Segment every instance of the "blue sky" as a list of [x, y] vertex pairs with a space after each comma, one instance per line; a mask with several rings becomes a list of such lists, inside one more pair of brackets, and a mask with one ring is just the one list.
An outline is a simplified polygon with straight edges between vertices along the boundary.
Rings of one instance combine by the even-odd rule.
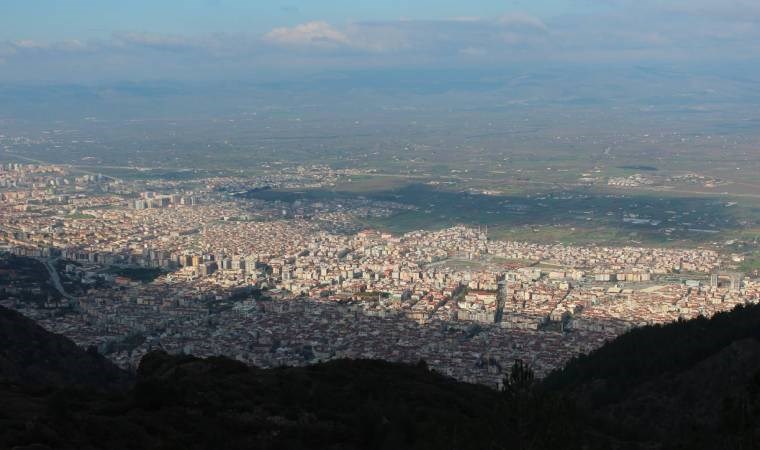
[[133, 0], [122, 2], [107, 0], [0, 0], [0, 81], [24, 80], [77, 81], [185, 78], [245, 79], [267, 72], [313, 72], [319, 70], [386, 67], [473, 67], [558, 62], [587, 63], [691, 62], [753, 60], [760, 56], [760, 1], [752, 0], [462, 0]]
[[493, 17], [512, 11], [520, 11], [542, 17], [548, 17], [585, 10], [599, 10], [605, 1], [520, 0], [516, 1], [487, 0], [464, 2], [460, 0], [306, 0], [265, 1], [251, 0], [133, 0], [122, 2], [107, 0], [3, 0], [0, 34], [1, 39], [77, 39], [98, 37], [117, 31], [132, 31], [136, 30], [183, 34], [226, 31], [247, 32], [263, 32], [276, 27], [296, 24], [301, 21], [344, 22], [370, 20], [394, 20], [404, 18], [421, 20], [442, 19], [457, 17]]

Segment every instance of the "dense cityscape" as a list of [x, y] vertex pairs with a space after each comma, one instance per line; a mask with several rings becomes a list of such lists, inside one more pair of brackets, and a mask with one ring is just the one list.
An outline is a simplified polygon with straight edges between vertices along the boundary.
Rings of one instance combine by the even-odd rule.
[[398, 234], [374, 230], [362, 221], [369, 217], [386, 217], [418, 207], [398, 201], [295, 198], [291, 201], [256, 199], [247, 194], [276, 188], [293, 190], [334, 186], [339, 181], [371, 173], [360, 169], [333, 169], [321, 165], [278, 168], [256, 177], [223, 176], [186, 180], [125, 180], [57, 165], [9, 163], [0, 167], [0, 250], [6, 258], [36, 259], [45, 276], [32, 281], [18, 277], [12, 264], [1, 267], [0, 304], [18, 310], [52, 331], [68, 336], [83, 347], [93, 346], [123, 368], [134, 369], [152, 348], [201, 356], [224, 355], [261, 367], [295, 366], [341, 358], [373, 358], [414, 363], [423, 359], [431, 368], [460, 380], [498, 386], [514, 360], [528, 361], [540, 377], [632, 328], [706, 316], [760, 300], [760, 282], [736, 270], [744, 256], [711, 248], [581, 246], [490, 239], [486, 227], [459, 226]]
[[0, 10], [0, 450], [446, 450], [717, 450], [760, 449], [760, 64], [760, 1], [750, 0], [320, 1], [177, 0], [114, 2], [91, 0], [2, 0]]

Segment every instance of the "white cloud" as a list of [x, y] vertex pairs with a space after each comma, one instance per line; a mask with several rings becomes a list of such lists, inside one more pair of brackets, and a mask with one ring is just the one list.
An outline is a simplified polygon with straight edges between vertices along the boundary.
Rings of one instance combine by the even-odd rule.
[[522, 44], [533, 41], [537, 35], [543, 36], [548, 30], [547, 26], [539, 19], [523, 13], [513, 13], [494, 20], [475, 17], [459, 17], [443, 20], [418, 20], [404, 19], [393, 21], [353, 22], [340, 27], [324, 22], [310, 22], [292, 27], [276, 28], [265, 35], [263, 40], [274, 44], [294, 47], [373, 52], [432, 52], [436, 54], [458, 54], [471, 55], [475, 52], [484, 52], [490, 46], [503, 46], [505, 40], [500, 37], [508, 33], [510, 40]]
[[[102, 70], [104, 62], [120, 61], [115, 73], [133, 67], [137, 70], [152, 70], [158, 62], [179, 72], [194, 72], [199, 67], [258, 70], [274, 67], [302, 67], [311, 68], [444, 65], [469, 64], [499, 64], [518, 61], [633, 61], [654, 59], [665, 60], [677, 58], [696, 61], [734, 57], [740, 53], [755, 59], [760, 55], [760, 5], [759, 0], [670, 0], [614, 0], [615, 5], [603, 10], [541, 18], [517, 11], [494, 17], [456, 17], [444, 20], [423, 20], [409, 19], [339, 23], [312, 21], [292, 26], [275, 28], [265, 34], [233, 33], [174, 35], [136, 31], [115, 33], [103, 39], [46, 42], [26, 39], [0, 42], [0, 57], [6, 61], [4, 72], [11, 66], [19, 73], [28, 72], [34, 64], [62, 67], [72, 65]], [[600, 0], [576, 0], [596, 3]]]
[[488, 51], [484, 49], [480, 48], [472, 47], [466, 47], [468, 48], [461, 49], [459, 52], [460, 54], [471, 57], [480, 57], [488, 55]]
[[21, 39], [8, 42], [0, 46], [0, 53], [3, 53], [3, 47], [13, 50], [12, 53], [27, 51], [50, 52], [79, 52], [88, 50], [91, 46], [79, 40], [73, 39], [49, 42], [26, 39]]
[[531, 28], [544, 31], [548, 31], [548, 28], [542, 20], [534, 16], [524, 13], [516, 12], [503, 15], [498, 21], [501, 24], [507, 26], [514, 26]]
[[475, 16], [458, 16], [460, 17], [456, 17], [449, 19], [449, 20], [453, 22], [468, 22], [470, 23], [475, 22], [479, 22], [483, 20], [482, 18]]
[[302, 24], [290, 28], [286, 27], [276, 28], [265, 35], [265, 40], [277, 44], [286, 45], [327, 47], [342, 46], [351, 46], [351, 39], [343, 32], [339, 31], [326, 22], [316, 21]]
[[53, 48], [57, 50], [74, 52], [79, 51], [85, 51], [89, 49], [89, 45], [77, 39], [71, 39], [58, 42], [56, 44]]
[[198, 46], [197, 40], [182, 36], [176, 36], [153, 33], [139, 32], [122, 32], [113, 34], [112, 44], [124, 46], [131, 46], [144, 47], [159, 50], [174, 51], [191, 49]]
[[46, 48], [46, 45], [37, 41], [31, 40], [15, 40], [11, 44], [20, 49], [33, 49]]

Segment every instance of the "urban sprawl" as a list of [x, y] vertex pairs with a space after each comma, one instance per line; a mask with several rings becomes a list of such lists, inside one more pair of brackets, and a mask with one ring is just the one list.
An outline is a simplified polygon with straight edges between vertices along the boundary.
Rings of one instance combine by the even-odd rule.
[[[376, 358], [413, 363], [423, 359], [432, 369], [462, 380], [498, 386], [514, 360], [523, 359], [542, 376], [579, 354], [589, 352], [632, 327], [710, 315], [760, 300], [760, 283], [732, 270], [742, 257], [710, 249], [584, 247], [491, 240], [484, 229], [463, 226], [395, 235], [364, 228], [361, 218], [386, 217], [415, 207], [401, 203], [364, 200], [295, 200], [290, 202], [253, 200], [244, 195], [252, 190], [322, 188], [364, 173], [360, 170], [336, 170], [323, 166], [280, 168], [258, 178], [223, 177], [188, 180], [128, 181], [53, 165], [7, 164], [0, 167], [0, 254], [35, 259], [45, 268], [47, 279], [38, 286], [13, 279], [12, 269], [0, 269], [0, 304], [20, 310], [54, 332], [65, 334], [84, 347], [94, 346], [122, 367], [135, 368], [144, 354], [155, 348], [201, 356], [226, 355], [257, 366], [302, 365], [338, 358]], [[143, 280], [136, 273], [154, 274]]]

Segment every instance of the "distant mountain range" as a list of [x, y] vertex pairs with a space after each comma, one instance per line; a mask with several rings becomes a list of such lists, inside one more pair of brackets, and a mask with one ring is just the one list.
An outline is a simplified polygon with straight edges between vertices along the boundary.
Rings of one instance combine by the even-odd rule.
[[303, 368], [257, 369], [223, 357], [203, 359], [155, 352], [145, 356], [136, 375], [123, 372], [94, 352], [82, 350], [63, 337], [48, 333], [20, 314], [0, 307], [0, 448], [25, 449], [250, 449], [330, 448], [335, 449], [541, 449], [572, 448], [667, 449], [752, 449], [760, 444], [760, 306], [746, 306], [716, 317], [634, 330], [536, 383], [525, 368], [516, 364], [503, 392], [459, 382], [430, 371], [425, 364], [407, 365], [365, 360], [340, 360]]
[[[400, 69], [337, 71], [304, 76], [273, 80], [208, 81], [150, 80], [135, 82], [106, 82], [86, 84], [40, 83], [0, 83], [0, 119], [37, 121], [49, 124], [63, 122], [71, 124], [94, 118], [109, 120], [203, 119], [223, 117], [247, 117], [251, 112], [281, 114], [284, 110], [299, 116], [349, 115], [357, 119], [377, 121], [375, 113], [393, 110], [395, 115], [419, 116], [420, 112], [450, 114], [453, 109], [487, 113], [482, 117], [473, 116], [473, 120], [493, 121], [489, 114], [495, 109], [512, 109], [549, 107], [556, 118], [566, 109], [597, 107], [602, 115], [609, 113], [609, 107], [633, 105], [656, 109], [667, 114], [720, 110], [724, 116], [735, 115], [743, 119], [760, 97], [754, 66], [748, 63], [746, 67], [654, 65], [650, 66], [539, 65], [529, 68], [512, 67], [484, 70], [449, 69], [445, 70], [404, 70]], [[641, 110], [635, 109], [630, 119], [638, 121]]]

